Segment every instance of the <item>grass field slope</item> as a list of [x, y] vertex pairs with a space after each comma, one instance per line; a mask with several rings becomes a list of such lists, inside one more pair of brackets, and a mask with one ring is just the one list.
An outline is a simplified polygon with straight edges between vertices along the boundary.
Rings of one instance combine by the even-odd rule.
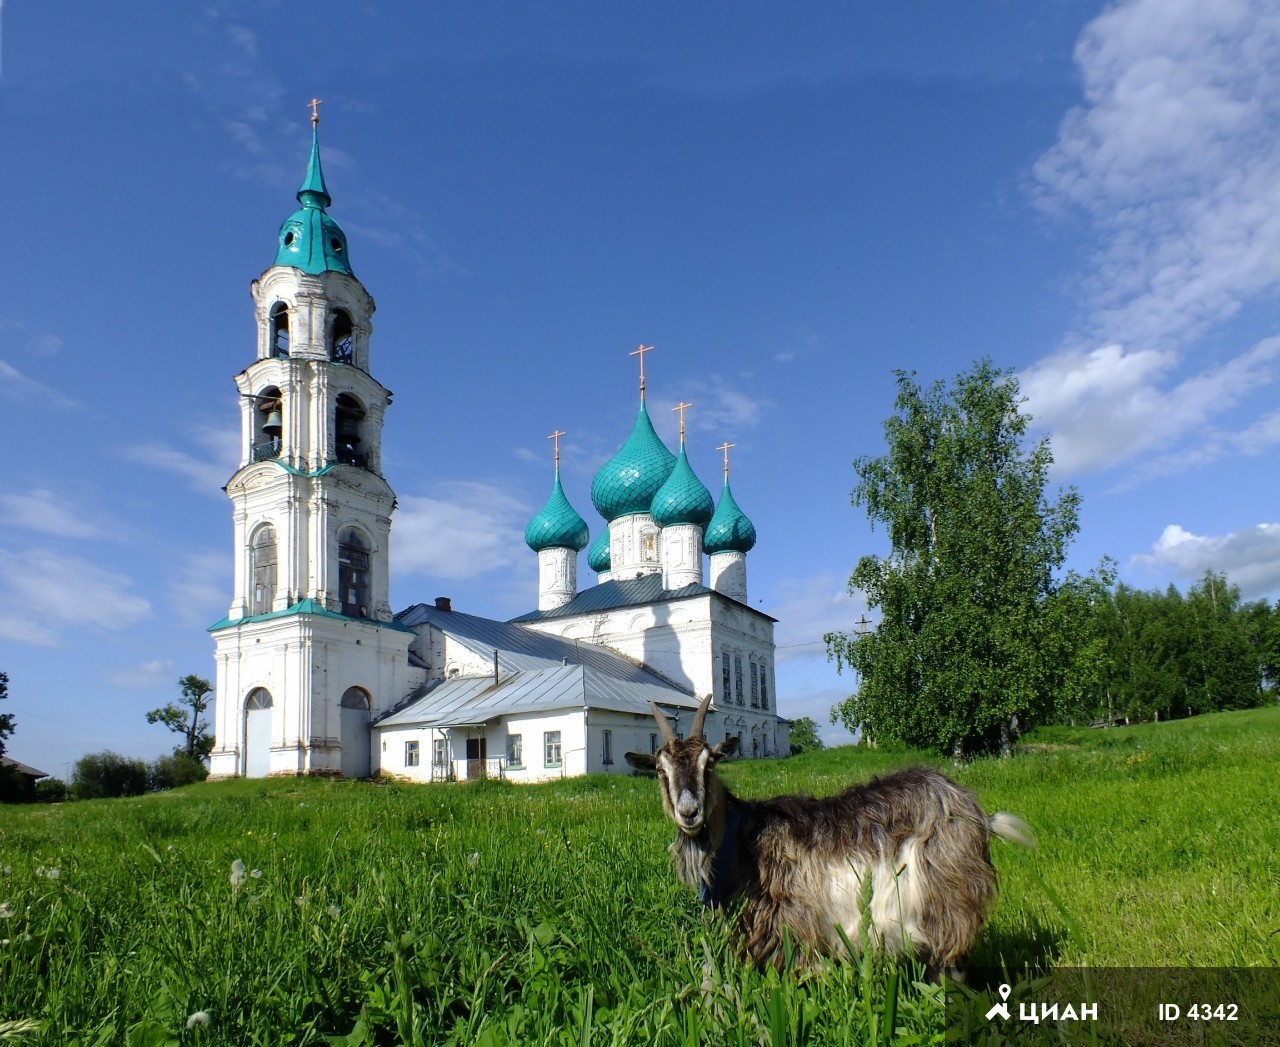
[[[213, 783], [141, 798], [0, 810], [0, 1039], [43, 1044], [737, 1044], [840, 1044], [941, 1042], [941, 994], [913, 969], [845, 962], [804, 978], [745, 968], [727, 950], [725, 926], [676, 883], [665, 851], [672, 835], [651, 779], [590, 776], [531, 788], [492, 783], [417, 786], [294, 779]], [[1272, 966], [1280, 964], [1280, 819], [1275, 815], [1276, 769], [1280, 764], [1280, 710], [1272, 708], [1134, 728], [1041, 732], [1012, 759], [980, 761], [953, 771], [992, 809], [1012, 810], [1033, 824], [1041, 845], [1034, 853], [993, 842], [1003, 890], [973, 959], [984, 966]], [[846, 748], [785, 760], [725, 765], [724, 776], [739, 795], [835, 792], [851, 782], [922, 758], [919, 754]]]

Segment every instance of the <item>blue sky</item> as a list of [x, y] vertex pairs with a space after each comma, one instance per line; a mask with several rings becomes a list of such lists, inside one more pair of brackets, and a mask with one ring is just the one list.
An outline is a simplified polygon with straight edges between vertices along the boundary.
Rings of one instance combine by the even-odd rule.
[[536, 603], [536, 562], [520, 535], [551, 487], [550, 431], [563, 428], [565, 491], [597, 533], [588, 480], [626, 436], [636, 408], [634, 346], [649, 343], [650, 413], [674, 445], [676, 400], [690, 400], [690, 461], [715, 492], [720, 442], [733, 441], [733, 491], [762, 536], [748, 563], [752, 602], [778, 618], [780, 711], [819, 719], [850, 687], [823, 659], [822, 632], [851, 625], [864, 607], [844, 586], [857, 557], [885, 545], [849, 501], [855, 456], [881, 453], [896, 367], [947, 380], [985, 354], [1017, 372], [1038, 427], [1053, 438], [1056, 483], [1077, 485], [1085, 504], [1070, 564], [1085, 571], [1109, 554], [1134, 586], [1186, 585], [1209, 567], [1225, 570], [1251, 597], [1280, 595], [1280, 525], [1270, 482], [1279, 454], [1277, 299], [1280, 276], [1280, 15], [1274, 3], [1137, 0], [1127, 3], [538, 3], [88, 3], [12, 0], [0, 10], [3, 246], [0, 256], [0, 419], [9, 453], [0, 476], [0, 668], [10, 673], [11, 755], [54, 773], [102, 747], [151, 758], [176, 740], [143, 715], [176, 695], [181, 674], [214, 675], [208, 625], [225, 614], [231, 597], [231, 510], [221, 488], [237, 466], [238, 406], [231, 377], [254, 358], [248, 283], [269, 265], [306, 162], [309, 97], [323, 97], [321, 139], [334, 216], [348, 233], [353, 269], [377, 301], [371, 370], [395, 395], [384, 438], [384, 470], [399, 497], [392, 549], [394, 606], [449, 594], [461, 610], [507, 618]]

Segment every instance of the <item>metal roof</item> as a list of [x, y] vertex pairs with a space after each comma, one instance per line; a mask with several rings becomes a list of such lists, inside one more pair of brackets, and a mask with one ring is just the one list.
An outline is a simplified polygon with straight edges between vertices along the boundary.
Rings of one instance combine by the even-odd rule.
[[[613, 579], [583, 590], [567, 603], [554, 610], [529, 612], [512, 619], [513, 624], [534, 622], [585, 614], [598, 613], [619, 608], [667, 602], [703, 595], [712, 595], [734, 602], [731, 598], [705, 586], [692, 584], [673, 590], [662, 589], [662, 573], [657, 572], [632, 579]], [[739, 605], [770, 621], [778, 621], [763, 612], [744, 604]]]
[[8, 757], [0, 756], [0, 764], [14, 768], [21, 774], [28, 777], [37, 778], [49, 777], [49, 773], [34, 768], [12, 759]]
[[403, 708], [376, 722], [378, 726], [422, 726], [441, 727], [478, 726], [506, 715], [590, 708], [649, 715], [649, 702], [689, 709], [697, 708], [698, 702], [690, 696], [658, 682], [622, 681], [582, 664], [561, 666], [517, 672], [501, 678], [496, 684], [492, 677], [456, 678], [445, 682]]

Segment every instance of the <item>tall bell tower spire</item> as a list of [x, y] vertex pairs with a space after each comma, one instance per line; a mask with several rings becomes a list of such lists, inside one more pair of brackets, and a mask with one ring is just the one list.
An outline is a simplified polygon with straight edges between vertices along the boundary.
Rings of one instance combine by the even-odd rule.
[[370, 772], [368, 719], [405, 694], [409, 632], [393, 622], [389, 602], [389, 538], [395, 495], [381, 473], [381, 432], [391, 394], [369, 372], [374, 301], [350, 269], [345, 233], [327, 211], [332, 201], [321, 170], [317, 99], [312, 99], [312, 147], [295, 211], [281, 225], [275, 262], [251, 287], [258, 335], [256, 359], [236, 377], [241, 413], [241, 465], [224, 488], [233, 504], [235, 562], [232, 601], [226, 618], [214, 626], [218, 666], [217, 743], [210, 762], [214, 775], [325, 774], [360, 776]]

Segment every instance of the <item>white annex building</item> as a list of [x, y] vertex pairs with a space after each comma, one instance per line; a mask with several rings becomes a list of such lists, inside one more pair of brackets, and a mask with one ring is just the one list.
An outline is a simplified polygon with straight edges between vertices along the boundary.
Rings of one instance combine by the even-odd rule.
[[276, 263], [251, 285], [258, 334], [256, 359], [236, 377], [241, 413], [241, 465], [224, 488], [233, 504], [235, 559], [233, 598], [226, 618], [211, 627], [216, 647], [216, 743], [210, 758], [213, 777], [311, 774], [356, 777], [379, 774], [423, 780], [499, 776], [522, 782], [593, 772], [626, 772], [623, 752], [657, 747], [652, 701], [684, 732], [704, 694], [715, 697], [705, 736], [737, 735], [744, 756], [771, 757], [789, 752], [789, 723], [775, 712], [773, 618], [747, 606], [746, 556], [756, 541], [756, 530], [731, 497], [726, 453], [724, 484], [718, 504], [693, 473], [682, 445], [674, 456], [655, 433], [645, 407], [642, 351], [639, 411], [630, 436], [592, 482], [591, 501], [607, 523], [587, 553], [599, 584], [577, 591], [577, 560], [590, 541], [587, 525], [570, 504], [560, 483], [558, 455], [551, 496], [524, 533], [540, 564], [537, 609], [504, 623], [455, 611], [444, 597], [393, 614], [389, 602], [389, 540], [395, 496], [381, 472], [381, 431], [391, 394], [371, 374], [372, 299], [350, 269], [345, 235], [326, 210], [329, 204], [315, 131], [298, 210], [281, 225]]

